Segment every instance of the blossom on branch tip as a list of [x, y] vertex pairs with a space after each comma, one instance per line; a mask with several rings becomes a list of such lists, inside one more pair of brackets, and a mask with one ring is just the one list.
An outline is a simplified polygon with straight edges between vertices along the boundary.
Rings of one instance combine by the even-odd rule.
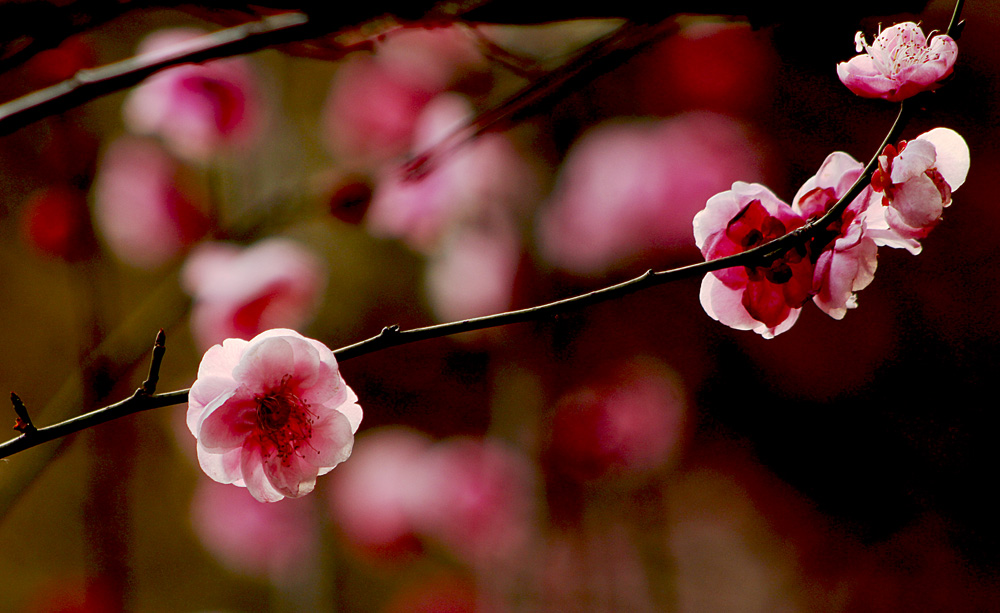
[[902, 141], [896, 145], [887, 145], [879, 160], [879, 166], [872, 178], [872, 188], [882, 196], [874, 196], [870, 209], [871, 225], [876, 232], [876, 244], [906, 248], [915, 253], [920, 251], [919, 239], [926, 237], [941, 219], [944, 208], [951, 204], [951, 194], [964, 183], [970, 164], [969, 149], [963, 138], [951, 129], [935, 128], [910, 141]]
[[[735, 329], [753, 330], [766, 338], [771, 338], [789, 329], [795, 322], [803, 305], [812, 295], [814, 266], [804, 247], [789, 250], [766, 265], [733, 267], [715, 271], [705, 276], [700, 293], [701, 305], [711, 317]], [[694, 230], [697, 245], [707, 261], [747, 251], [778, 238], [803, 225], [806, 219], [762, 185], [736, 182], [731, 189], [709, 198], [705, 208], [694, 217]]]
[[871, 45], [867, 44], [861, 31], [856, 34], [856, 50], [864, 53], [837, 65], [838, 78], [854, 93], [862, 97], [881, 98], [894, 102], [901, 101], [923, 91], [934, 90], [943, 79], [951, 74], [958, 54], [957, 44], [950, 36], [942, 34], [934, 36], [928, 41], [919, 26], [912, 22], [903, 22], [880, 32]]
[[206, 352], [199, 366], [197, 378], [190, 390], [187, 417], [188, 428], [196, 438], [199, 463], [208, 476], [217, 481], [244, 487], [259, 501], [270, 502], [303, 496], [313, 490], [317, 476], [327, 473], [350, 456], [362, 413], [356, 396], [343, 379], [332, 351], [321, 343], [288, 329], [273, 329], [259, 334], [251, 340], [227, 339]]

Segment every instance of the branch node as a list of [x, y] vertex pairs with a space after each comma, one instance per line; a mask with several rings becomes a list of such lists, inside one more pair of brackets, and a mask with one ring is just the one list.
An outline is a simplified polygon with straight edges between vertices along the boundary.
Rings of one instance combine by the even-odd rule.
[[394, 325], [387, 326], [383, 328], [380, 334], [381, 337], [387, 337], [394, 334], [398, 334], [400, 331], [400, 326], [397, 324], [392, 324]]
[[11, 392], [10, 397], [17, 417], [13, 429], [25, 435], [31, 434], [38, 431], [31, 421], [26, 408], [22, 401], [16, 393]]
[[165, 334], [162, 328], [157, 334], [155, 339], [147, 378], [135, 394], [151, 396], [155, 393], [159, 375], [159, 371], [165, 351]]

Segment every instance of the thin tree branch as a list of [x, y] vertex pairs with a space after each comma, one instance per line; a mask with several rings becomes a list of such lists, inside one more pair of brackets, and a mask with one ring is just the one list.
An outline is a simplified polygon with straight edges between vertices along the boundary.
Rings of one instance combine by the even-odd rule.
[[78, 71], [73, 78], [0, 105], [0, 135], [8, 134], [41, 118], [60, 113], [94, 99], [135, 85], [156, 72], [179, 64], [196, 63], [255, 51], [274, 45], [316, 36], [318, 32], [304, 13], [282, 13], [254, 22], [204, 35], [158, 52], [138, 56], [96, 68]]
[[[742, 253], [659, 272], [649, 271], [633, 279], [584, 294], [524, 309], [454, 322], [406, 330], [394, 325], [385, 327], [379, 335], [333, 351], [340, 362], [370, 353], [410, 343], [493, 327], [546, 319], [556, 314], [629, 295], [643, 289], [732, 267], [764, 265], [794, 247], [805, 244], [814, 233], [822, 230], [829, 222], [829, 213], [794, 232]], [[132, 397], [120, 402], [36, 431], [0, 444], [0, 459], [32, 447], [133, 413], [188, 402], [189, 389], [154, 395], [143, 394], [141, 387]], [[830, 211], [843, 210], [870, 180], [883, 147], [883, 143], [857, 182]], [[885, 143], [894, 141], [902, 129], [906, 113], [901, 105], [900, 113], [885, 139]]]
[[661, 40], [678, 29], [677, 24], [667, 20], [656, 24], [650, 25], [628, 22], [589, 44], [571, 60], [528, 84], [519, 91], [496, 105], [477, 114], [474, 119], [456, 128], [438, 143], [417, 155], [407, 163], [404, 169], [407, 176], [414, 178], [427, 174], [438, 160], [449, 155], [462, 146], [487, 131], [505, 122], [513, 122], [529, 113], [538, 112], [538, 105], [552, 101], [554, 92], [569, 90], [574, 83], [591, 79], [593, 75], [600, 74], [629, 60], [637, 52]]
[[95, 411], [69, 419], [51, 426], [39, 429], [33, 425], [21, 400], [16, 394], [11, 393], [11, 399], [18, 417], [18, 423], [14, 427], [22, 432], [22, 436], [0, 444], [0, 458], [6, 457], [12, 454], [130, 414], [150, 409], [179, 404], [187, 401], [188, 389], [160, 394], [154, 394], [165, 349], [165, 332], [161, 329], [157, 334], [154, 342], [147, 379], [129, 398]]
[[851, 189], [824, 215], [785, 235], [752, 249], [725, 257], [658, 272], [650, 270], [633, 279], [584, 294], [529, 308], [476, 318], [408, 330], [400, 330], [398, 326], [385, 327], [379, 335], [333, 351], [338, 360], [342, 361], [399, 345], [486, 328], [545, 319], [559, 313], [622, 297], [650, 287], [697, 276], [719, 270], [741, 266], [765, 266], [793, 248], [805, 245], [810, 239], [825, 229], [865, 188], [878, 166], [878, 158], [887, 144], [897, 140], [909, 115], [902, 104], [899, 113], [883, 142]]
[[[584, 294], [524, 309], [487, 316], [408, 330], [400, 330], [399, 325], [387, 326], [376, 336], [335, 350], [334, 355], [341, 361], [397, 346], [469, 331], [544, 319], [566, 311], [622, 297], [653, 286], [733, 267], [765, 265], [795, 247], [804, 245], [844, 211], [870, 181], [878, 163], [878, 158], [886, 146], [897, 139], [910, 115], [909, 105], [901, 104], [897, 117], [879, 148], [853, 186], [826, 214], [787, 234], [750, 250], [726, 257], [659, 272], [649, 271], [633, 279]], [[47, 427], [27, 432], [0, 445], [0, 459], [35, 446], [136, 412], [188, 402], [190, 388], [149, 396], [142, 387], [126, 400]], [[963, 0], [958, 0], [947, 34], [957, 33], [961, 30], [960, 14]], [[158, 357], [155, 348], [150, 378], [155, 381], [153, 363], [158, 367], [162, 352]]]

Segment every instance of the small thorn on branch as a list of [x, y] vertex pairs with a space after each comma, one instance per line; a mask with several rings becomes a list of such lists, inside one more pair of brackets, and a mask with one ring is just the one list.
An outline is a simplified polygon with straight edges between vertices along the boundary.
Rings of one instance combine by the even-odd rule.
[[22, 401], [16, 393], [11, 392], [10, 397], [17, 417], [13, 429], [18, 431], [25, 435], [33, 433], [37, 430], [31, 421], [26, 408]]
[[393, 334], [399, 333], [401, 327], [397, 324], [392, 324], [394, 325], [387, 326], [382, 329], [380, 336], [387, 337]]
[[146, 379], [137, 393], [148, 395], [154, 395], [159, 376], [159, 371], [165, 351], [165, 334], [162, 328], [157, 333], [154, 343], [148, 375]]

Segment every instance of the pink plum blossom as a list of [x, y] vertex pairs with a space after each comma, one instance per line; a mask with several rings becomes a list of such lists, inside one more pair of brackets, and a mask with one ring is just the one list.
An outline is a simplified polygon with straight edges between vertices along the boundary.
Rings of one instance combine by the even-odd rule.
[[[815, 260], [813, 301], [821, 309], [836, 319], [843, 318], [847, 310], [856, 307], [856, 292], [866, 287], [873, 280], [877, 262], [876, 256], [877, 246], [874, 240], [866, 234], [864, 221], [871, 190], [868, 186], [849, 205], [839, 219], [830, 224], [811, 244], [811, 255]], [[863, 172], [863, 165], [844, 152], [835, 152], [827, 157], [816, 174], [801, 187], [793, 200], [793, 210], [810, 220], [823, 216], [840, 198], [846, 194]]]
[[462, 226], [451, 232], [443, 239], [441, 247], [431, 256], [426, 273], [427, 292], [435, 315], [442, 322], [483, 316], [509, 309], [512, 302], [512, 293], [521, 258], [521, 242], [517, 229], [507, 215], [498, 211], [482, 223]]
[[201, 479], [195, 492], [191, 510], [191, 521], [195, 532], [206, 549], [225, 566], [235, 571], [265, 578], [287, 581], [306, 568], [318, 553], [318, 527], [314, 506], [309, 499], [289, 500], [273, 505], [263, 504], [254, 499], [247, 490], [225, 486], [206, 479]]
[[662, 363], [648, 358], [632, 360], [613, 369], [603, 379], [571, 391], [560, 398], [553, 411], [550, 440], [547, 453], [549, 461], [562, 473], [579, 480], [589, 480], [610, 475], [621, 476], [644, 473], [662, 466], [674, 455], [682, 437], [687, 408], [685, 391], [678, 375]]
[[[456, 150], [444, 153], [436, 164], [425, 176], [409, 177], [405, 170], [397, 168], [381, 173], [365, 220], [373, 234], [401, 238], [417, 251], [432, 252], [451, 229], [463, 224], [477, 224], [482, 217], [489, 217], [498, 210], [512, 216], [528, 208], [538, 194], [537, 178], [528, 163], [506, 136], [498, 134], [483, 134], [471, 142], [460, 144]], [[424, 151], [451, 135], [453, 129], [471, 119], [472, 110], [467, 100], [458, 94], [444, 94], [434, 99], [423, 112], [418, 120], [412, 148], [415, 153]]]
[[334, 475], [329, 499], [331, 513], [347, 540], [364, 552], [390, 558], [399, 558], [422, 550], [422, 543], [431, 542], [447, 547], [453, 554], [472, 564], [490, 564], [510, 559], [527, 541], [531, 521], [534, 474], [528, 460], [511, 448], [493, 439], [456, 438], [432, 443], [426, 436], [404, 428], [382, 428], [360, 438], [365, 443], [353, 459]]
[[349, 163], [360, 165], [380, 163], [405, 152], [412, 137], [417, 117], [434, 93], [419, 85], [400, 81], [373, 58], [366, 57], [350, 60], [338, 69], [326, 101], [323, 114], [324, 132], [329, 149]]
[[57, 183], [35, 191], [26, 200], [22, 205], [21, 230], [24, 237], [28, 242], [41, 251], [68, 261], [79, 261], [91, 256], [96, 246], [93, 235], [85, 193], [77, 188], [68, 184]]
[[457, 438], [443, 441], [431, 447], [421, 460], [419, 468], [414, 474], [411, 516], [419, 532], [446, 546], [459, 557], [477, 566], [501, 564], [514, 558], [528, 542], [531, 528], [534, 473], [526, 458], [509, 446], [492, 439]]
[[895, 102], [903, 100], [923, 91], [933, 90], [952, 72], [958, 53], [957, 43], [948, 35], [936, 35], [928, 42], [920, 27], [912, 22], [903, 22], [882, 31], [869, 47], [862, 32], [855, 34], [856, 50], [866, 52], [836, 66], [838, 77], [854, 93], [862, 97], [881, 98]]
[[888, 144], [879, 159], [879, 166], [872, 178], [872, 187], [881, 194], [881, 203], [885, 207], [879, 207], [877, 196], [872, 206], [872, 224], [878, 231], [876, 242], [895, 247], [906, 247], [916, 254], [920, 249], [918, 240], [925, 237], [940, 221], [944, 208], [951, 204], [951, 194], [964, 183], [970, 164], [969, 149], [963, 138], [951, 129], [936, 128], [910, 141], [902, 141], [895, 146]]
[[240, 338], [245, 340], [266, 329], [281, 326], [300, 326], [311, 318], [321, 300], [325, 285], [325, 270], [321, 260], [304, 247], [293, 241], [281, 238], [269, 238], [246, 248], [224, 243], [205, 243], [193, 250], [182, 270], [182, 283], [194, 300], [191, 319], [192, 331], [200, 347], [206, 348], [227, 338]]
[[323, 126], [329, 149], [352, 165], [361, 166], [380, 164], [405, 153], [410, 146], [418, 120], [425, 106], [436, 96], [452, 86], [464, 75], [482, 70], [486, 65], [473, 40], [459, 28], [412, 28], [395, 32], [379, 43], [374, 56], [349, 59], [336, 73], [324, 109]]
[[288, 329], [276, 329], [263, 332], [250, 340], [229, 339], [208, 349], [199, 366], [197, 378], [190, 390], [186, 425], [196, 438], [199, 463], [207, 475], [216, 481], [246, 487], [252, 496], [261, 502], [275, 502], [285, 497], [296, 498], [312, 492], [318, 475], [326, 474], [350, 456], [356, 431], [362, 418], [362, 410], [353, 391], [348, 387], [339, 371], [335, 356], [324, 344]]
[[95, 224], [114, 253], [130, 264], [142, 268], [155, 268], [175, 256], [205, 233], [209, 225], [205, 210], [206, 196], [183, 179], [178, 162], [154, 142], [131, 138], [122, 138], [111, 144], [103, 156], [95, 182], [94, 192]]
[[[263, 102], [255, 70], [245, 58], [232, 58], [197, 64], [181, 65], [155, 74], [131, 92], [124, 105], [123, 112], [128, 129], [138, 134], [159, 136], [173, 152], [184, 159], [201, 162], [219, 153], [230, 151], [249, 145], [261, 134], [264, 125]], [[203, 32], [195, 29], [172, 29], [156, 32], [145, 39], [138, 50], [143, 54], [167, 54]]]
[[[753, 330], [768, 339], [789, 329], [795, 322], [803, 305], [812, 295], [814, 267], [805, 249], [793, 248], [766, 267], [731, 267], [705, 275], [700, 292], [701, 305], [711, 317], [735, 329]], [[748, 250], [780, 237], [804, 224], [806, 219], [762, 185], [735, 182], [730, 190], [717, 194], [708, 200], [705, 208], [696, 215], [693, 220], [696, 243], [708, 261]]]
[[420, 550], [413, 518], [414, 501], [419, 497], [416, 476], [431, 442], [429, 438], [409, 429], [394, 427], [371, 430], [360, 436], [358, 449], [352, 456], [351, 461], [337, 471], [330, 483], [328, 500], [331, 514], [346, 539], [365, 553], [374, 554], [383, 558], [399, 558]]
[[748, 133], [740, 123], [724, 116], [706, 112], [690, 112], [671, 119], [606, 123], [588, 132], [573, 146], [562, 166], [550, 204], [538, 219], [539, 247], [544, 258], [561, 268], [580, 274], [601, 272], [623, 261], [654, 250], [675, 250], [689, 245], [691, 219], [709, 197], [729, 187], [736, 178], [759, 176], [758, 155]]

